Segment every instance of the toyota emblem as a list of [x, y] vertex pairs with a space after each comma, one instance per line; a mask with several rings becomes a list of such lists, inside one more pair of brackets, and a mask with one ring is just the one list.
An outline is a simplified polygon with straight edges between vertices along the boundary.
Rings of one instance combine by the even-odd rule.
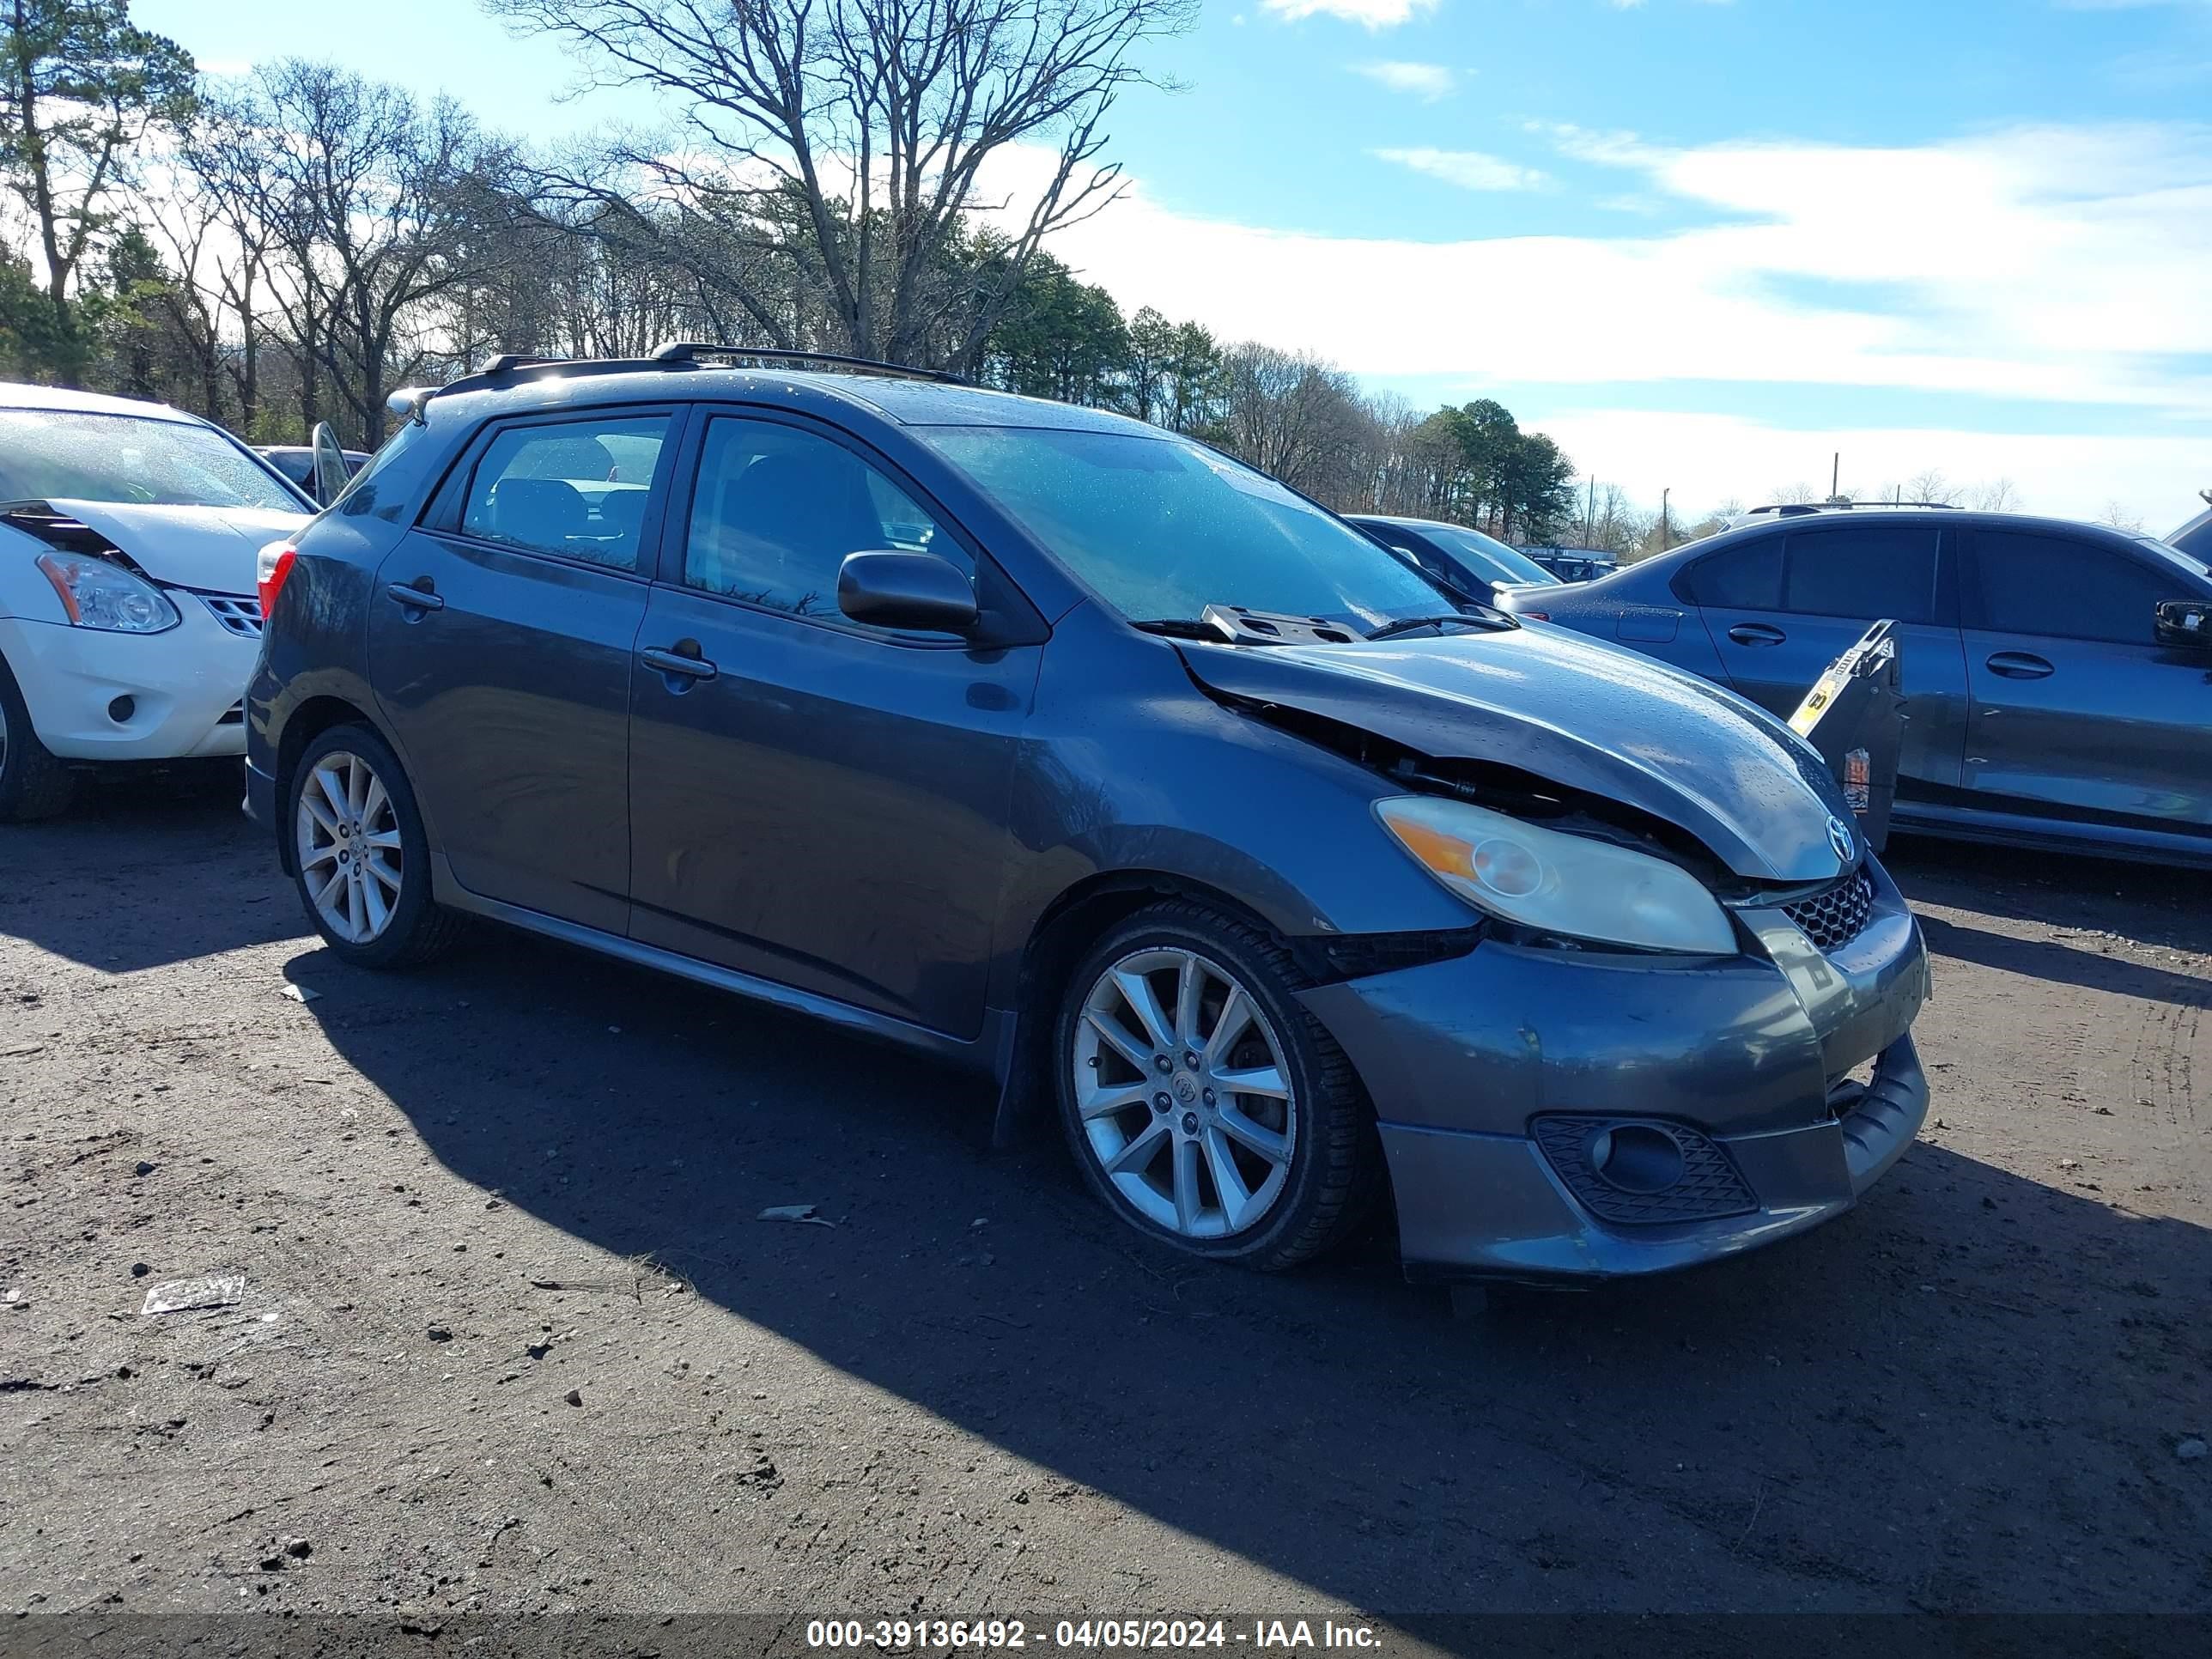
[[1831, 816], [1827, 824], [1828, 836], [1832, 847], [1841, 862], [1849, 865], [1855, 859], [1856, 845], [1854, 836], [1850, 827], [1839, 818]]

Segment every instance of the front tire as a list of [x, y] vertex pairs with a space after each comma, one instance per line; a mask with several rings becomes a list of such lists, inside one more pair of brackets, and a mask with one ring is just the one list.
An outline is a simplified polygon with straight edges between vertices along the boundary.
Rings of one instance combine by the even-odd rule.
[[1337, 1244], [1358, 1221], [1375, 1186], [1368, 1107], [1347, 1057], [1293, 994], [1309, 982], [1282, 944], [1259, 928], [1192, 902], [1170, 901], [1148, 906], [1113, 929], [1078, 963], [1064, 993], [1054, 1034], [1061, 1124], [1085, 1179], [1109, 1206], [1135, 1229], [1187, 1253], [1269, 1271], [1288, 1268]]
[[308, 917], [333, 953], [351, 964], [374, 969], [402, 968], [426, 963], [451, 947], [464, 919], [432, 899], [427, 834], [410, 784], [396, 756], [377, 733], [362, 725], [333, 726], [311, 741], [293, 770], [287, 801], [298, 889]]
[[38, 738], [19, 686], [3, 658], [0, 658], [0, 822], [22, 823], [52, 817], [66, 809], [74, 793], [74, 776], [62, 761], [50, 752]]

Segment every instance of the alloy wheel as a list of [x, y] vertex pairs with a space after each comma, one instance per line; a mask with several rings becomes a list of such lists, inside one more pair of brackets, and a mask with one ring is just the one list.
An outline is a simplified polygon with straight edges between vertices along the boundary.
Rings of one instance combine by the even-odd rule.
[[338, 749], [319, 757], [301, 785], [295, 819], [295, 842], [302, 885], [319, 915], [335, 935], [350, 944], [365, 945], [379, 938], [389, 927], [400, 896], [404, 877], [404, 850], [397, 817], [386, 788], [366, 759]]
[[1232, 974], [1194, 951], [1161, 945], [1132, 952], [1102, 972], [1085, 997], [1069, 1055], [1075, 1099], [1086, 1144], [1115, 1189], [1147, 1219], [1183, 1237], [1218, 1238], [1243, 1231], [1263, 1219], [1285, 1189], [1296, 1147], [1299, 1119], [1284, 1048], [1258, 1002]]

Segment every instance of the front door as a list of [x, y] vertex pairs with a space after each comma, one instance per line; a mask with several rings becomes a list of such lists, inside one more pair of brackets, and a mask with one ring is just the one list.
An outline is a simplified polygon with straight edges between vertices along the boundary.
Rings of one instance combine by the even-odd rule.
[[462, 887], [483, 896], [619, 933], [628, 923], [629, 704], [633, 655], [649, 591], [647, 511], [665, 497], [674, 418], [671, 411], [623, 410], [497, 423], [479, 436], [422, 526], [406, 535], [384, 562], [374, 592], [370, 643], [374, 683], [431, 831], [432, 844]]
[[684, 516], [674, 520], [646, 617], [631, 695], [632, 935], [647, 942], [968, 1039], [978, 1034], [1005, 863], [1015, 753], [1042, 654], [1036, 646], [979, 650], [952, 636], [896, 634], [851, 623], [836, 609], [837, 570], [849, 552], [924, 545], [973, 572], [974, 556], [910, 486], [823, 428], [729, 414], [705, 419], [682, 471], [695, 480]]
[[1905, 721], [1899, 764], [1899, 794], [1910, 799], [1917, 783], [1954, 788], [1960, 781], [1967, 707], [1966, 682], [1949, 575], [1952, 534], [1930, 514], [1925, 521], [1839, 524], [1831, 516], [1723, 549], [1689, 567], [1687, 580], [1733, 688], [1785, 720], [1823, 672], [1877, 620], [1895, 621]]
[[2103, 818], [2160, 831], [2212, 836], [2212, 654], [2156, 641], [2154, 609], [2162, 600], [2212, 599], [2190, 574], [2146, 550], [2141, 557], [2100, 538], [2047, 532], [1977, 530], [1965, 594], [1965, 642], [1974, 698], [1967, 750], [1968, 784], [1988, 808]]

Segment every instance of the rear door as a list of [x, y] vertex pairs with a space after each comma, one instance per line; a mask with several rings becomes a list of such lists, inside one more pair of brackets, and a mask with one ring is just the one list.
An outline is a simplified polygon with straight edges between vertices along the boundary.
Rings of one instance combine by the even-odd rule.
[[2102, 539], [2057, 532], [1984, 529], [1973, 532], [1965, 591], [1965, 641], [1973, 698], [1966, 766], [1969, 785], [1990, 808], [2100, 817], [2166, 831], [2212, 833], [2212, 659], [2203, 651], [2160, 644], [2154, 631], [2154, 606], [2162, 600], [2212, 599], [2212, 587], [2147, 550], [2141, 556]]
[[672, 408], [623, 408], [494, 422], [477, 437], [426, 515], [384, 561], [372, 611], [370, 645], [373, 678], [440, 852], [461, 886], [485, 896], [617, 933], [627, 927], [629, 854], [628, 818], [629, 696], [633, 655], [646, 609], [656, 519], [677, 447], [678, 415]]
[[1786, 720], [1821, 672], [1879, 619], [1896, 621], [1906, 720], [1899, 769], [1899, 793], [1910, 799], [1916, 783], [1953, 788], [1960, 783], [1967, 708], [1966, 671], [1955, 614], [1956, 532], [1931, 514], [1927, 519], [1856, 526], [1826, 518], [1778, 530], [1725, 548], [1687, 567], [1682, 578], [1687, 595], [1699, 608], [1730, 683], [1737, 691]]
[[850, 552], [922, 546], [975, 574], [977, 556], [915, 487], [836, 431], [792, 417], [702, 411], [681, 473], [693, 483], [670, 527], [632, 680], [633, 936], [641, 940], [966, 1039], [978, 1033], [1005, 867], [1014, 762], [1042, 657], [1038, 645], [980, 648], [952, 635], [897, 633], [853, 623], [836, 608], [838, 568]]

